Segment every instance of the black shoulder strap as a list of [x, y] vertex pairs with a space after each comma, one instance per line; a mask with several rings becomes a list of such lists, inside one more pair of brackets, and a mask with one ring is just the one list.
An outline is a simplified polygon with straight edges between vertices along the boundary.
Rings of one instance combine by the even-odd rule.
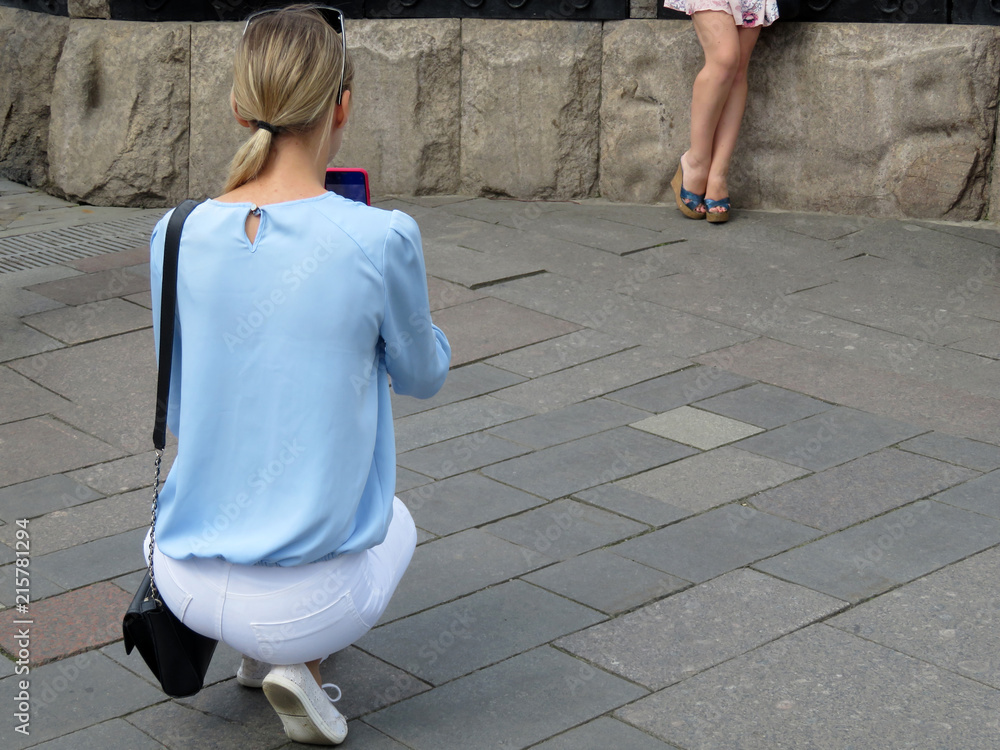
[[157, 383], [156, 411], [153, 436], [154, 447], [159, 450], [164, 448], [166, 440], [166, 423], [170, 384], [176, 303], [177, 274], [179, 247], [182, 228], [187, 217], [198, 204], [197, 200], [187, 200], [175, 208], [168, 223], [164, 245], [160, 323], [159, 365]]

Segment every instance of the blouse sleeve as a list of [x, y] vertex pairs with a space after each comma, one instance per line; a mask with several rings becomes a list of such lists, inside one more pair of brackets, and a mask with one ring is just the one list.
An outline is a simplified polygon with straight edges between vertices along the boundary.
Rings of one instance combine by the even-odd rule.
[[394, 211], [383, 251], [383, 272], [385, 295], [385, 313], [381, 328], [381, 336], [385, 343], [385, 358], [387, 370], [392, 379], [392, 387], [398, 394], [426, 398], [431, 397], [442, 387], [450, 364], [451, 348], [446, 336], [431, 320], [424, 261], [419, 230], [415, 221], [403, 212]]

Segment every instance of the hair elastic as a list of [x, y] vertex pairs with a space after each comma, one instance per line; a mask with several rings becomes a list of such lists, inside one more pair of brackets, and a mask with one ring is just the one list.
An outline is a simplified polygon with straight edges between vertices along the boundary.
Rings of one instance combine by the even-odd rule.
[[269, 132], [273, 135], [277, 135], [279, 129], [267, 122], [258, 120], [256, 123], [258, 128]]

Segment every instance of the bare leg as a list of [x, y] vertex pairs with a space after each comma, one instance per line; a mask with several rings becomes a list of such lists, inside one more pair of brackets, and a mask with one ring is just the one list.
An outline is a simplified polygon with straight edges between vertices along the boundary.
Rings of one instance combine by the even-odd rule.
[[705, 56], [705, 65], [696, 77], [693, 88], [691, 110], [691, 146], [681, 159], [684, 172], [684, 187], [698, 195], [705, 192], [713, 156], [715, 135], [738, 73], [741, 55], [740, 38], [732, 16], [722, 11], [705, 11], [692, 14], [693, 23]]
[[737, 29], [740, 46], [740, 59], [737, 74], [720, 116], [715, 133], [706, 193], [707, 198], [718, 200], [729, 196], [728, 187], [728, 177], [731, 158], [735, 148], [745, 108], [747, 96], [747, 70], [751, 54], [760, 32], [761, 27], [741, 28]]

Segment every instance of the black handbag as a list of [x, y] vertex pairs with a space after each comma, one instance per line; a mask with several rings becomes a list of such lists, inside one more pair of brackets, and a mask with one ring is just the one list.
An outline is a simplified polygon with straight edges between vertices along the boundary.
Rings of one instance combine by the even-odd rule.
[[136, 648], [168, 696], [184, 698], [200, 691], [217, 644], [216, 640], [195, 632], [182, 623], [162, 601], [156, 588], [153, 572], [153, 554], [161, 462], [166, 439], [166, 418], [169, 390], [176, 302], [177, 264], [181, 231], [185, 220], [198, 202], [189, 199], [175, 209], [168, 224], [165, 240], [160, 323], [160, 352], [157, 386], [156, 414], [153, 439], [156, 451], [154, 493], [152, 507], [151, 529], [146, 574], [123, 618], [123, 632], [126, 655]]

